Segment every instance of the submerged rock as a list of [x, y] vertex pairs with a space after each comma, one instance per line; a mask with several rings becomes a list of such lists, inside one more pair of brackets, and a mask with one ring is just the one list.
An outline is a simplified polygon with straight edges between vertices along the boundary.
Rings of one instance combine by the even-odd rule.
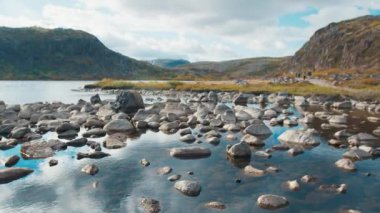
[[207, 208], [218, 209], [220, 209], [221, 210], [226, 208], [225, 204], [222, 203], [218, 201], [212, 201], [210, 202], [209, 202], [203, 205]]
[[338, 185], [337, 184], [327, 185], [324, 184], [319, 186], [319, 190], [324, 192], [340, 194], [346, 193], [347, 189], [347, 185], [346, 184], [342, 184]]
[[201, 186], [198, 181], [184, 180], [180, 180], [182, 181], [177, 181], [174, 186], [176, 189], [185, 195], [190, 196], [197, 196], [200, 194], [201, 190]]
[[251, 165], [248, 165], [244, 167], [244, 173], [250, 176], [256, 176], [254, 177], [264, 176], [266, 174], [265, 170], [263, 170], [255, 168]]
[[77, 155], [77, 159], [79, 160], [85, 158], [98, 159], [110, 156], [110, 154], [99, 151], [96, 151], [88, 153], [84, 153], [78, 152]]
[[172, 168], [168, 166], [163, 167], [159, 168], [156, 170], [157, 174], [161, 175], [165, 175], [170, 173], [172, 170]]
[[140, 202], [140, 206], [143, 208], [144, 212], [149, 213], [156, 213], [160, 212], [160, 205], [159, 201], [156, 200], [151, 198], [142, 198]]
[[241, 139], [241, 141], [247, 143], [248, 145], [255, 146], [263, 146], [266, 144], [263, 141], [256, 137], [252, 135], [248, 134], [244, 135]]
[[192, 159], [209, 157], [211, 154], [211, 153], [210, 149], [201, 147], [183, 147], [179, 148], [173, 148], [170, 150], [170, 154], [172, 157], [188, 159]]
[[150, 165], [150, 164], [149, 160], [148, 160], [144, 158], [140, 160], [140, 164], [146, 167]]
[[168, 180], [174, 182], [172, 181], [176, 181], [180, 179], [181, 177], [181, 175], [177, 174], [175, 174], [170, 176], [169, 175]]
[[267, 195], [262, 195], [257, 199], [257, 203], [261, 208], [268, 209], [277, 209], [285, 207], [290, 204], [289, 203], [288, 201], [285, 197], [276, 195], [266, 194]]
[[85, 165], [81, 170], [82, 172], [90, 175], [94, 175], [98, 173], [99, 170], [97, 166], [93, 164], [87, 164], [89, 165]]
[[32, 173], [34, 170], [26, 168], [6, 168], [4, 169], [0, 169], [0, 184], [3, 184], [11, 182], [26, 176]]
[[231, 157], [238, 158], [249, 158], [251, 156], [251, 152], [250, 148], [248, 144], [244, 142], [240, 142], [240, 143], [235, 144], [232, 146], [227, 146], [227, 154], [231, 156]]

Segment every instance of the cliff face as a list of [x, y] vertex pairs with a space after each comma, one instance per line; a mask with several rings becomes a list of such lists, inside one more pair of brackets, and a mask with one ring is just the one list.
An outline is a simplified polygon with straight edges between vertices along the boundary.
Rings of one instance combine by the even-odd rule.
[[303, 47], [295, 53], [295, 55], [288, 61], [288, 68], [291, 70], [307, 69], [320, 70], [336, 68], [339, 69], [380, 69], [380, 16], [366, 16], [337, 23], [332, 23], [325, 27], [317, 31]]
[[115, 78], [120, 77], [137, 79], [155, 75], [153, 74], [162, 69], [148, 63], [139, 61], [122, 55], [109, 49], [105, 46], [94, 36], [88, 33], [82, 31], [67, 29], [46, 29], [33, 27], [29, 28], [12, 28], [0, 27], [0, 79], [100, 79], [106, 77], [111, 77]]

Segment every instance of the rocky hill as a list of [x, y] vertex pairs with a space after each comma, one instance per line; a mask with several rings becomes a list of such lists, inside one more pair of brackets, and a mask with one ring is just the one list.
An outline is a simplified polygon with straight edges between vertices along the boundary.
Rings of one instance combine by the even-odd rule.
[[189, 64], [190, 62], [186, 60], [182, 59], [154, 59], [156, 60], [147, 61], [153, 65], [165, 68], [173, 68], [184, 65]]
[[340, 69], [348, 69], [371, 70], [376, 69], [380, 71], [380, 16], [366, 16], [336, 23], [332, 23], [325, 27], [315, 32], [308, 42], [304, 44], [302, 48], [296, 52], [294, 56], [290, 60], [287, 67], [291, 70], [296, 70], [309, 69], [313, 70]]
[[122, 55], [109, 49], [94, 36], [83, 31], [67, 29], [47, 29], [35, 27], [23, 28], [14, 28], [0, 27], [0, 79], [100, 79], [105, 77], [116, 78], [144, 79], [155, 78], [158, 74], [156, 73], [162, 73], [163, 69], [152, 65], [146, 62], [139, 61]]
[[207, 75], [211, 78], [218, 78], [216, 79], [225, 78], [225, 79], [232, 78], [244, 78], [256, 76], [261, 76], [271, 72], [279, 70], [282, 65], [290, 58], [288, 57], [281, 57], [277, 58], [265, 57], [261, 57], [259, 58], [253, 58], [232, 60], [219, 62], [197, 62], [177, 67], [176, 66], [176, 70], [184, 74], [191, 74], [201, 76], [205, 76]]

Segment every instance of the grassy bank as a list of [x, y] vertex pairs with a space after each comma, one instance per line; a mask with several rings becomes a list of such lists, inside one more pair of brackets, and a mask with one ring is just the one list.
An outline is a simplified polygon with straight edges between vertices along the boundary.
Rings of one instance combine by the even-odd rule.
[[182, 82], [178, 81], [156, 82], [155, 81], [149, 82], [136, 82], [121, 80], [104, 79], [92, 85], [86, 85], [87, 88], [116, 89], [137, 89], [160, 90], [167, 90], [172, 89], [180, 91], [236, 91], [250, 93], [260, 93], [285, 92], [296, 95], [310, 95], [315, 94], [322, 95], [347, 95], [355, 97], [359, 99], [380, 99], [380, 88], [376, 87], [363, 89], [358, 89], [354, 91], [347, 91], [343, 89], [333, 89], [329, 87], [314, 85], [306, 82], [302, 82], [291, 84], [275, 84], [268, 82], [261, 81], [250, 83], [247, 85], [238, 85], [231, 81], [216, 82], [212, 81]]

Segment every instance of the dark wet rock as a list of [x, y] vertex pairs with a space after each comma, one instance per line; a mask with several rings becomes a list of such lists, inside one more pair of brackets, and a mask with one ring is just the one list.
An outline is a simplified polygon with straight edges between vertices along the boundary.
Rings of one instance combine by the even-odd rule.
[[65, 139], [72, 139], [77, 137], [78, 136], [78, 132], [75, 130], [67, 130], [67, 131], [59, 133], [58, 136], [58, 138]]
[[279, 141], [283, 143], [291, 144], [295, 144], [305, 146], [314, 146], [319, 145], [319, 142], [312, 131], [306, 130], [295, 130], [291, 129], [293, 130], [288, 130], [281, 134], [278, 138]]
[[11, 133], [13, 129], [16, 125], [17, 124], [11, 123], [9, 124], [4, 124], [0, 125], [0, 135], [2, 135], [6, 136], [10, 134], [11, 134]]
[[144, 158], [140, 160], [140, 164], [146, 167], [150, 165], [150, 164], [149, 160], [148, 160]]
[[127, 133], [131, 133], [135, 131], [135, 129], [131, 123], [127, 120], [120, 119], [116, 119], [111, 121], [104, 126], [104, 130], [109, 134], [118, 133], [118, 132]]
[[179, 148], [173, 148], [170, 150], [170, 154], [172, 157], [188, 159], [193, 159], [209, 157], [211, 154], [211, 153], [210, 149], [201, 147], [183, 147]]
[[271, 148], [274, 150], [281, 151], [286, 151], [290, 149], [290, 147], [286, 144], [277, 144], [279, 145], [275, 145]]
[[255, 136], [248, 134], [244, 135], [241, 139], [241, 141], [247, 143], [248, 145], [255, 146], [264, 146], [265, 144], [264, 142]]
[[353, 161], [349, 159], [345, 158], [344, 158], [342, 159], [341, 159], [335, 162], [335, 164], [337, 167], [347, 171], [352, 171], [350, 172], [356, 171], [356, 167]]
[[190, 128], [187, 128], [182, 130], [178, 133], [182, 136], [187, 135], [189, 134], [192, 134], [192, 132]]
[[143, 109], [145, 108], [142, 96], [139, 93], [127, 91], [122, 91], [118, 96], [117, 94], [116, 101], [113, 103], [112, 108], [116, 111], [120, 111], [128, 114], [129, 113], [133, 113], [137, 111], [139, 109]]
[[99, 94], [95, 94], [97, 95], [91, 96], [90, 100], [91, 104], [95, 104], [94, 105], [102, 102], [101, 101]]
[[321, 191], [331, 193], [342, 194], [346, 193], [347, 189], [347, 185], [345, 184], [339, 184], [341, 185], [334, 184], [330, 185], [322, 184], [324, 185], [320, 185], [318, 189]]
[[95, 129], [91, 129], [86, 132], [82, 134], [82, 136], [87, 138], [92, 137], [92, 138], [97, 137], [102, 137], [106, 135], [106, 131], [104, 129], [100, 128], [93, 128]]
[[0, 143], [0, 150], [6, 150], [14, 148], [18, 143], [19, 142], [15, 139], [9, 139], [9, 140], [1, 142]]
[[26, 168], [6, 168], [4, 169], [0, 169], [0, 184], [5, 184], [16, 180], [26, 176], [32, 173], [34, 170]]
[[257, 177], [264, 176], [266, 174], [265, 170], [258, 169], [252, 166], [252, 165], [248, 165], [244, 167], [244, 173], [247, 175]]
[[17, 164], [20, 159], [20, 157], [16, 155], [14, 155], [12, 156], [7, 158], [4, 163], [4, 166], [9, 167], [11, 167]]
[[70, 130], [79, 131], [80, 127], [79, 125], [72, 123], [64, 122], [66, 123], [63, 123], [56, 128], [56, 132], [60, 134], [61, 133], [63, 133]]
[[180, 180], [182, 181], [177, 181], [174, 186], [176, 189], [185, 195], [190, 196], [197, 196], [200, 194], [201, 190], [201, 186], [199, 182], [190, 180]]
[[289, 203], [287, 199], [285, 197], [277, 195], [265, 194], [267, 195], [262, 195], [257, 199], [257, 203], [261, 208], [268, 209], [277, 209], [285, 207], [289, 205]]
[[226, 208], [225, 204], [222, 203], [218, 201], [213, 201], [209, 202], [203, 205], [207, 208], [215, 209], [219, 209], [222, 210]]
[[247, 134], [255, 135], [256, 136], [260, 136], [271, 135], [272, 133], [270, 129], [260, 120], [258, 119], [254, 119], [256, 120], [253, 120], [251, 125], [247, 127], [244, 131]]
[[83, 125], [85, 126], [83, 127], [90, 128], [103, 128], [105, 124], [105, 122], [101, 120], [100, 120], [97, 118], [89, 118]]
[[85, 146], [87, 143], [87, 138], [77, 138], [79, 139], [75, 139], [68, 142], [66, 142], [67, 146], [80, 147]]
[[248, 97], [245, 95], [241, 93], [236, 95], [233, 98], [233, 102], [235, 105], [239, 105], [246, 106], [248, 102]]
[[32, 131], [27, 127], [17, 127], [11, 131], [11, 138], [20, 139], [24, 137], [24, 135], [25, 135], [30, 132]]
[[88, 153], [84, 153], [78, 152], [77, 155], [77, 159], [79, 160], [85, 158], [98, 159], [110, 156], [110, 154], [99, 151], [96, 151]]
[[59, 151], [66, 150], [67, 148], [67, 144], [56, 139], [51, 139], [49, 140], [48, 141], [48, 145], [55, 151]]
[[172, 168], [168, 166], [164, 166], [164, 167], [159, 168], [156, 170], [157, 174], [161, 175], [165, 175], [170, 173], [172, 170]]
[[250, 148], [248, 144], [244, 142], [240, 142], [240, 143], [235, 144], [229, 147], [227, 147], [227, 154], [232, 157], [237, 158], [249, 158], [251, 156], [251, 152]]
[[93, 164], [87, 164], [89, 165], [85, 165], [81, 170], [82, 172], [87, 174], [89, 175], [93, 175], [97, 174], [99, 170], [97, 166]]
[[212, 91], [210, 91], [207, 96], [208, 101], [213, 103], [217, 103], [218, 101], [218, 96], [216, 92]]
[[151, 198], [142, 198], [140, 202], [140, 205], [144, 211], [144, 212], [149, 213], [156, 213], [160, 212], [160, 205], [159, 201], [156, 200]]
[[103, 143], [103, 146], [108, 149], [117, 149], [125, 147], [127, 144], [118, 138], [113, 136], [108, 136], [110, 137], [107, 137]]
[[58, 165], [58, 160], [54, 159], [50, 159], [52, 160], [49, 160], [49, 166], [52, 167]]
[[180, 140], [184, 142], [190, 142], [190, 143], [195, 141], [196, 139], [192, 134], [188, 134], [186, 135], [182, 135], [184, 136], [180, 137]]
[[173, 182], [179, 180], [181, 177], [181, 175], [177, 174], [175, 174], [168, 177], [169, 182], [170, 181]]

